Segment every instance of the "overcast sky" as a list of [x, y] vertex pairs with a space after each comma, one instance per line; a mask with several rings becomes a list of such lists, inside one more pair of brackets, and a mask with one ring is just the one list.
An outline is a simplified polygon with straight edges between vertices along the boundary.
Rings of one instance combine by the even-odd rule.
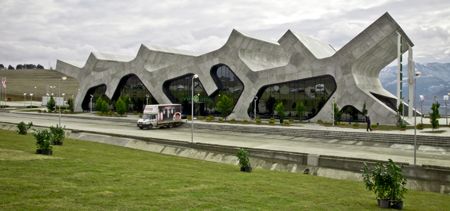
[[421, 63], [433, 62], [450, 63], [450, 0], [347, 0], [343, 1], [279, 0], [275, 1], [257, 0], [175, 0], [51, 0], [0, 0], [0, 64], [15, 66], [22, 63], [41, 64], [47, 69], [50, 63], [54, 68], [57, 59], [79, 61], [85, 62], [91, 52], [98, 52], [122, 55], [135, 56], [141, 44], [155, 45], [189, 50], [204, 53], [215, 50], [224, 45], [232, 30], [235, 29], [261, 37], [277, 40], [289, 29], [304, 35], [309, 36], [332, 45], [335, 49], [339, 49], [386, 12], [392, 16], [415, 44], [414, 51], [415, 61]]

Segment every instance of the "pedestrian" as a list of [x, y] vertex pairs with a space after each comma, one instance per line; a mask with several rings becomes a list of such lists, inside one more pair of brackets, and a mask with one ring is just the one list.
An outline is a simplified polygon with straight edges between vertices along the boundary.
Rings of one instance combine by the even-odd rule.
[[369, 128], [371, 132], [372, 130], [370, 126], [371, 123], [370, 118], [368, 115], [366, 118], [367, 126], [367, 131], [369, 131]]

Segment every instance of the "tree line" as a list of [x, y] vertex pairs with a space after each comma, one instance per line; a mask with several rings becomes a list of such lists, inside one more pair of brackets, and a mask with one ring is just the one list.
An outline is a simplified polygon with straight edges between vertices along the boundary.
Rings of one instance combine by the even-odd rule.
[[40, 65], [41, 64], [36, 65], [32, 64], [19, 64], [15, 66], [17, 67], [12, 67], [14, 66], [10, 65], [7, 67], [6, 67], [2, 64], [0, 64], [0, 70], [4, 70], [6, 69], [10, 70], [19, 69], [44, 69], [44, 66]]

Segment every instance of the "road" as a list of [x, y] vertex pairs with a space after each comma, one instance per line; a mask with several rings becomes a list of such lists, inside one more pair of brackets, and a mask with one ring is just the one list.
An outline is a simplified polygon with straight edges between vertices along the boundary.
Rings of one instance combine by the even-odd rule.
[[[276, 135], [222, 131], [217, 131], [205, 129], [194, 129], [194, 142], [233, 146], [248, 148], [254, 148], [276, 150], [334, 156], [360, 158], [379, 160], [387, 160], [390, 158], [397, 162], [403, 162], [413, 164], [414, 150], [413, 145], [380, 143], [376, 142], [366, 142], [350, 140], [327, 139], [299, 137]], [[114, 121], [114, 118], [108, 118], [108, 122], [96, 119], [69, 118], [61, 116], [61, 122], [67, 129], [71, 130], [75, 129], [80, 130], [96, 132], [108, 133], [112, 135], [119, 134], [166, 139], [191, 142], [191, 132], [190, 127], [183, 127], [168, 129], [162, 129], [140, 130], [134, 123], [120, 122]], [[433, 165], [450, 167], [450, 148], [425, 146], [419, 146], [417, 153], [417, 164]], [[0, 112], [0, 122], [17, 123], [23, 121], [26, 123], [32, 121], [34, 125], [48, 127], [58, 125], [58, 115], [54, 114], [53, 115], [43, 114], [42, 115], [22, 113], [10, 113]], [[137, 120], [136, 116], [127, 118], [134, 118]]]

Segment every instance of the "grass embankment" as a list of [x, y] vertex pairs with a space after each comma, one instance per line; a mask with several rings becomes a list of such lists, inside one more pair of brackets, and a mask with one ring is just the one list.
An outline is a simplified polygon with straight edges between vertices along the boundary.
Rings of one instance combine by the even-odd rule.
[[[0, 130], [0, 210], [170, 210], [332, 210], [373, 210], [377, 208], [374, 194], [366, 190], [362, 182], [338, 180], [307, 175], [256, 169], [251, 173], [240, 172], [237, 166], [202, 161], [152, 153], [109, 145], [77, 140], [66, 139], [63, 146], [54, 146], [53, 156], [36, 155], [33, 135], [19, 136], [15, 132]], [[410, 191], [406, 194], [405, 210], [448, 210], [450, 206], [450, 195], [416, 191]]]

